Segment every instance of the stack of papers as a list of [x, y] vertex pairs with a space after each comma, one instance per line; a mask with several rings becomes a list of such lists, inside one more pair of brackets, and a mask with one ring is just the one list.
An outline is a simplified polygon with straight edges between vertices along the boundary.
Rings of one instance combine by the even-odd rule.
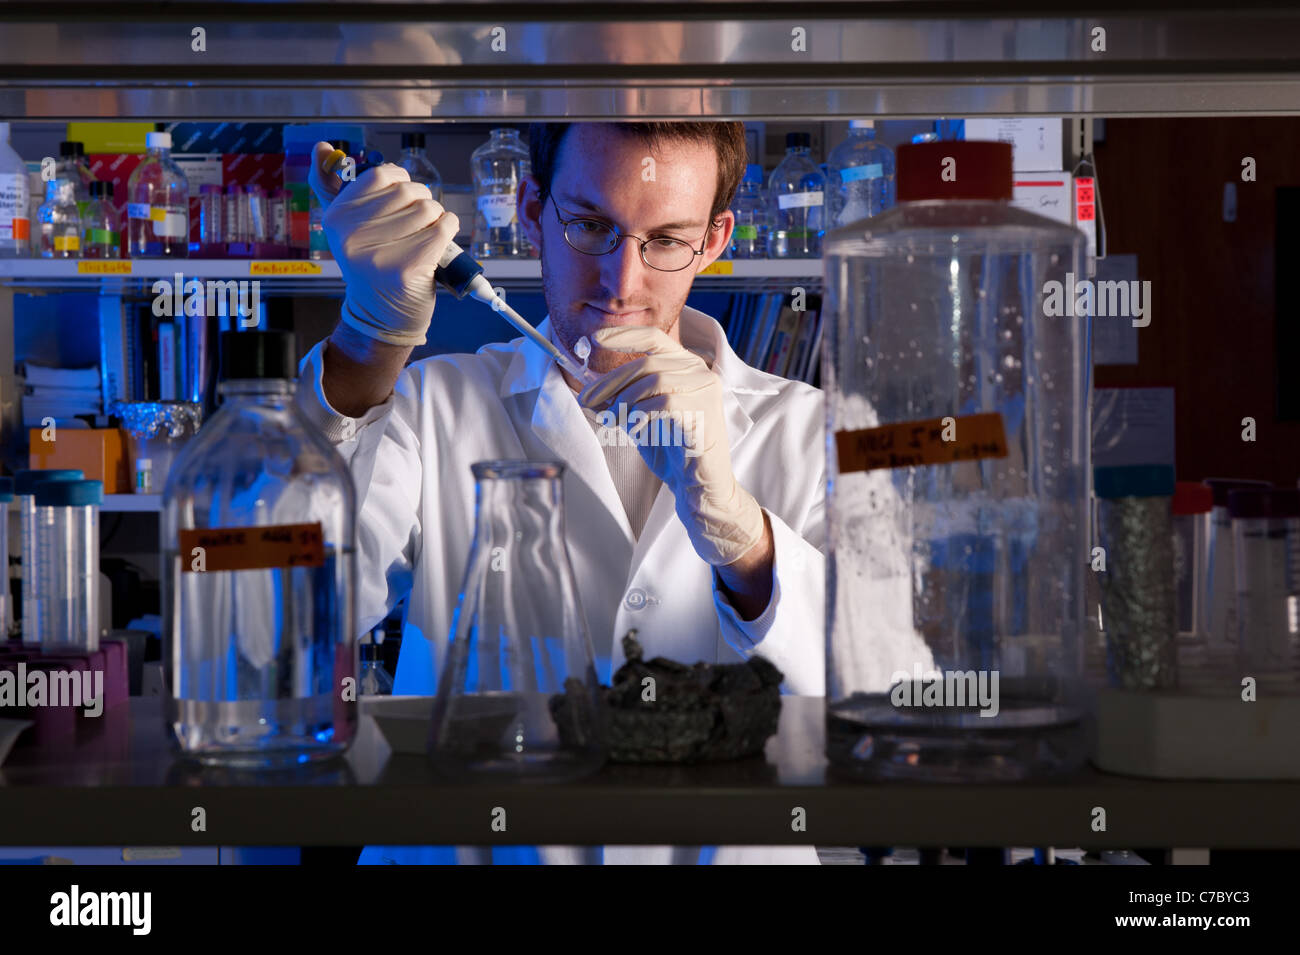
[[81, 369], [51, 368], [28, 363], [26, 367], [26, 381], [22, 404], [23, 422], [25, 427], [43, 427], [46, 419], [51, 418], [59, 425], [71, 424], [81, 426], [74, 420], [77, 415], [103, 415], [101, 386], [98, 366]]

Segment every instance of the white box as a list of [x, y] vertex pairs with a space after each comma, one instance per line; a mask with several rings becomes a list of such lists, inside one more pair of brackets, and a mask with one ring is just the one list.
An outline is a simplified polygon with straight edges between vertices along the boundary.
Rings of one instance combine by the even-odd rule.
[[1059, 170], [1065, 162], [1063, 150], [1063, 120], [1059, 117], [1017, 117], [1019, 118], [968, 119], [964, 121], [964, 138], [969, 141], [999, 141], [1013, 143], [1013, 171], [1018, 172]]
[[1023, 174], [1017, 173], [1013, 178], [1013, 206], [1047, 217], [1070, 226], [1074, 226], [1072, 178], [1070, 173], [1059, 171]]

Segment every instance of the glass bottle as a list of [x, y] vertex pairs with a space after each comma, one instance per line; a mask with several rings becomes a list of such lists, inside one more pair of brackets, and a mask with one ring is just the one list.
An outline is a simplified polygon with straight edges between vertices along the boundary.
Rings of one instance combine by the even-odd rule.
[[476, 480], [475, 531], [434, 704], [429, 753], [435, 768], [455, 776], [573, 778], [596, 770], [605, 760], [603, 722], [596, 703], [598, 691], [591, 642], [563, 535], [565, 525], [561, 478], [564, 465], [545, 461], [486, 461], [471, 465]]
[[[308, 258], [314, 260], [332, 260], [332, 256], [323, 227], [323, 220], [324, 208], [316, 198], [314, 190], [309, 190], [309, 219]], [[333, 146], [347, 155], [351, 155], [350, 142], [345, 140], [332, 141]]]
[[189, 185], [185, 174], [171, 158], [171, 134], [164, 132], [146, 133], [147, 156], [132, 173], [128, 182], [127, 211], [127, 253], [129, 257], [161, 257], [176, 258], [189, 257]]
[[810, 133], [793, 132], [786, 135], [786, 156], [773, 171], [768, 181], [769, 233], [768, 254], [770, 258], [816, 258], [821, 256], [823, 235], [826, 229], [824, 212], [825, 208], [826, 178], [810, 157]]
[[[1082, 273], [1083, 236], [1077, 230], [1012, 207], [1011, 147], [1006, 143], [942, 142], [900, 146], [898, 153], [898, 205], [870, 221], [836, 229], [827, 240], [825, 385], [828, 411], [827, 752], [833, 764], [868, 777], [961, 781], [1018, 779], [1072, 771], [1086, 758], [1087, 689], [1081, 673], [1086, 630], [1084, 579], [1089, 567], [1089, 427], [1087, 317], [1056, 314], [1063, 285]], [[955, 184], [941, 179], [946, 155], [965, 171]]]
[[731, 209], [735, 217], [735, 225], [729, 248], [729, 257], [735, 259], [761, 259], [766, 257], [768, 225], [767, 200], [763, 193], [763, 176], [761, 164], [749, 164], [731, 205]]
[[112, 203], [112, 182], [96, 181], [89, 186], [90, 200], [82, 217], [82, 256], [88, 259], [115, 259], [120, 257], [121, 239], [116, 213]]
[[55, 178], [46, 182], [45, 201], [39, 208], [40, 253], [43, 258], [80, 258], [82, 226], [76, 201], [75, 184], [73, 179]]
[[531, 258], [535, 253], [523, 231], [516, 215], [516, 197], [520, 179], [531, 172], [528, 148], [520, 141], [518, 129], [498, 128], [491, 130], [491, 139], [474, 150], [471, 159], [476, 210], [472, 240], [472, 255], [476, 258]]
[[67, 179], [75, 184], [75, 198], [79, 215], [83, 217], [90, 200], [89, 187], [95, 181], [84, 154], [84, 143], [77, 141], [60, 141], [60, 159], [56, 166], [56, 178]]
[[366, 696], [381, 695], [391, 695], [394, 688], [394, 680], [384, 667], [382, 655], [380, 647], [383, 641], [383, 629], [377, 629], [369, 634], [363, 634], [360, 639], [360, 675], [358, 683], [360, 695]]
[[30, 194], [30, 185], [26, 165], [10, 144], [10, 123], [0, 121], [0, 258], [30, 257], [31, 251], [30, 205], [33, 198]]
[[874, 122], [870, 120], [850, 120], [847, 138], [833, 149], [828, 157], [828, 181], [831, 221], [837, 226], [874, 216], [893, 206], [895, 194], [895, 161], [893, 151], [875, 140]]
[[289, 765], [342, 754], [356, 729], [355, 492], [346, 464], [293, 404], [295, 365], [291, 333], [247, 331], [222, 333], [222, 406], [176, 457], [164, 489], [162, 514], [165, 700], [168, 729], [182, 755], [206, 763], [261, 767]]
[[421, 183], [429, 187], [434, 200], [441, 203], [442, 199], [442, 178], [440, 173], [428, 158], [425, 149], [425, 133], [402, 133], [401, 138], [401, 155], [398, 163], [409, 175], [412, 182]]

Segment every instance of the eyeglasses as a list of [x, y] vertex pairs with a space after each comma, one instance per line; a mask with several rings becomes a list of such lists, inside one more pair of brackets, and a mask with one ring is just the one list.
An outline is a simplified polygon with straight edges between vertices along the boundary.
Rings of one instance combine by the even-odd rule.
[[[590, 255], [602, 255], [611, 253], [619, 247], [624, 238], [632, 238], [640, 243], [640, 257], [645, 265], [656, 270], [668, 272], [680, 271], [691, 265], [695, 256], [703, 255], [712, 223], [707, 230], [699, 250], [683, 240], [666, 237], [656, 237], [647, 240], [619, 230], [614, 226], [602, 220], [588, 217], [563, 218], [556, 202], [556, 215], [563, 227], [563, 233], [567, 244], [578, 252]], [[554, 202], [553, 196], [548, 197]]]

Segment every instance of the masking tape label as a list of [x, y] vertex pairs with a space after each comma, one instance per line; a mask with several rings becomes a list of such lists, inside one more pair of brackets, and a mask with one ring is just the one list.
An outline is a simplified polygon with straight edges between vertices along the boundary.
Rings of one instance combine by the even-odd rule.
[[730, 275], [734, 274], [734, 263], [730, 260], [717, 260], [699, 272], [699, 275]]
[[[311, 523], [238, 528], [181, 529], [179, 542], [181, 565], [184, 572], [205, 572], [304, 567], [319, 567], [324, 565], [324, 544], [321, 524]], [[194, 548], [202, 548], [201, 560]]]
[[276, 261], [272, 260], [260, 261], [249, 262], [250, 275], [259, 276], [294, 275], [322, 275], [322, 266], [317, 262], [289, 260], [283, 261]]
[[132, 260], [82, 260], [77, 263], [77, 274], [105, 274], [130, 275], [132, 271]]
[[839, 473], [953, 463], [978, 459], [1006, 457], [1008, 452], [1001, 413], [993, 412], [964, 416], [907, 422], [866, 429], [836, 432]]

